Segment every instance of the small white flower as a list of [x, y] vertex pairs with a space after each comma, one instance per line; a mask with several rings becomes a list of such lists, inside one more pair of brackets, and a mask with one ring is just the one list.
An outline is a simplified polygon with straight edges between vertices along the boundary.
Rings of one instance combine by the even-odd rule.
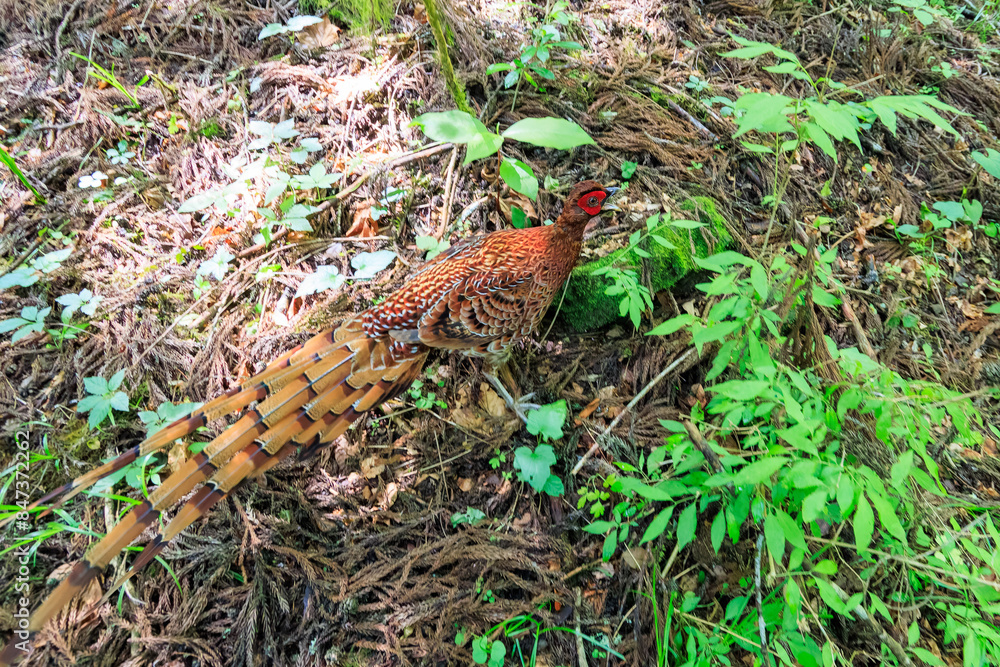
[[91, 174], [80, 177], [78, 185], [81, 189], [94, 188], [99, 188], [108, 177], [107, 175], [100, 171], [96, 171]]
[[128, 182], [129, 179], [123, 176], [118, 176], [120, 177], [116, 177], [114, 181], [114, 185], [121, 185], [127, 182]]

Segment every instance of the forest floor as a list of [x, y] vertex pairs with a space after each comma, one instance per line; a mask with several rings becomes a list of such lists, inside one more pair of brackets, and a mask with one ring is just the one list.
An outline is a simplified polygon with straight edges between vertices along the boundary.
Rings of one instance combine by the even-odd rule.
[[[0, 465], [7, 480], [17, 443], [30, 443], [32, 484], [50, 490], [136, 443], [174, 404], [211, 399], [262, 369], [266, 361], [397, 288], [425, 259], [416, 237], [451, 240], [510, 226], [511, 206], [524, 207], [536, 224], [557, 215], [563, 193], [580, 179], [629, 184], [626, 209], [587, 235], [585, 262], [624, 246], [652, 213], [674, 210], [694, 196], [714, 199], [737, 251], [759, 258], [816, 234], [840, 252], [834, 271], [854, 308], [825, 310], [818, 325], [839, 347], [868, 347], [881, 364], [912, 380], [928, 379], [973, 396], [988, 425], [1000, 426], [988, 387], [1000, 383], [1000, 316], [987, 311], [1000, 297], [1000, 187], [968, 154], [995, 146], [1000, 135], [1000, 30], [994, 16], [927, 5], [934, 21], [924, 26], [910, 6], [726, 0], [707, 2], [579, 2], [568, 6], [564, 36], [584, 49], [553, 55], [554, 79], [540, 92], [525, 82], [508, 90], [488, 66], [513, 60], [545, 8], [480, 0], [448, 4], [452, 61], [479, 118], [491, 129], [537, 115], [572, 119], [597, 142], [566, 152], [507, 142], [503, 152], [529, 164], [545, 185], [534, 203], [505, 188], [489, 160], [462, 165], [460, 148], [432, 144], [410, 121], [424, 112], [453, 109], [422, 4], [402, 3], [385, 26], [350, 30], [347, 13], [298, 34], [257, 38], [263, 27], [293, 15], [232, 0], [105, 3], [0, 0], [0, 131], [3, 143], [45, 203], [0, 167], [0, 281], [0, 322], [29, 315], [26, 330], [0, 338]], [[514, 352], [510, 375], [519, 389], [546, 404], [565, 398], [571, 410], [552, 470], [566, 485], [562, 498], [534, 493], [511, 469], [514, 450], [539, 444], [486, 385], [471, 362], [456, 355], [433, 357], [423, 387], [399, 398], [311, 461], [285, 464], [234, 494], [107, 603], [79, 608], [42, 635], [31, 665], [351, 665], [472, 664], [473, 638], [508, 619], [529, 613], [545, 627], [567, 627], [608, 646], [605, 651], [567, 631], [542, 634], [537, 665], [653, 665], [656, 654], [652, 612], [639, 592], [670, 588], [708, 599], [753, 577], [755, 534], [713, 551], [705, 522], [694, 543], [660, 571], [670, 546], [655, 542], [602, 559], [602, 538], [582, 531], [592, 517], [576, 500], [600, 484], [611, 462], [633, 462], [664, 441], [660, 424], [703, 404], [711, 353], [690, 359], [626, 410], [625, 406], [689, 345], [686, 340], [642, 335], [654, 323], [711, 305], [693, 277], [658, 295], [641, 332], [627, 318], [581, 333], [550, 312], [536, 341]], [[793, 89], [753, 61], [720, 56], [738, 47], [729, 34], [790, 49], [810, 70], [873, 95], [929, 94], [971, 115], [944, 114], [962, 138], [901, 116], [895, 136], [881, 124], [861, 136], [861, 151], [845, 140], [835, 163], [814, 146], [798, 152], [778, 208], [767, 201], [781, 180], [773, 158], [748, 151], [723, 108], [747, 91]], [[341, 177], [319, 189], [310, 231], [267, 224], [254, 188], [218, 193], [258, 154], [253, 141], [298, 174], [291, 148]], [[117, 481], [112, 495], [72, 503], [58, 521], [69, 529], [33, 539], [35, 592], [49, 574], [78, 558], [152, 472], [162, 479], [184, 454], [182, 448]], [[993, 435], [978, 450], [945, 448], [938, 461], [948, 489], [1000, 502], [1000, 464]], [[92, 430], [75, 406], [88, 393], [83, 379], [121, 372], [130, 407]], [[961, 218], [931, 234], [921, 203], [980, 201], [982, 218]], [[841, 626], [833, 639], [859, 664], [882, 664], [878, 642]], [[367, 280], [356, 279], [355, 256], [385, 250], [396, 259]], [[323, 265], [348, 278], [302, 296], [299, 285]], [[11, 587], [0, 590], [0, 636], [13, 627]], [[686, 615], [709, 632], [724, 615], [719, 605]], [[184, 213], [181, 205], [208, 192], [222, 205]], [[600, 435], [601, 450], [578, 476], [569, 472]], [[0, 555], [0, 581], [13, 581], [14, 560]], [[83, 331], [59, 323], [70, 302], [78, 312], [70, 320]], [[731, 661], [751, 665], [750, 654], [734, 646]], [[299, 136], [271, 135], [287, 120]], [[889, 632], [906, 643], [903, 617]], [[902, 236], [903, 225], [916, 225], [926, 236]], [[947, 664], [962, 663], [938, 641]]]

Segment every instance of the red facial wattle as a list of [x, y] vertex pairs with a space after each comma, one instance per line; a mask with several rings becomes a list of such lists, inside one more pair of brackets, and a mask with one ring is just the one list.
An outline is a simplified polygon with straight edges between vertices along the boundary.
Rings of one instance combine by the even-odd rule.
[[602, 190], [598, 190], [587, 193], [578, 200], [578, 206], [590, 216], [596, 216], [600, 214], [603, 201], [607, 198], [607, 193]]

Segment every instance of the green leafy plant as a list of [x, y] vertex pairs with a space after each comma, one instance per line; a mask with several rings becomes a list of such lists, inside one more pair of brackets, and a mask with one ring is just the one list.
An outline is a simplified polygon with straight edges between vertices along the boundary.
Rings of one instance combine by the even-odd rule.
[[483, 521], [488, 517], [480, 510], [469, 506], [465, 512], [457, 513], [452, 514], [450, 518], [453, 528], [463, 524], [474, 526]]
[[540, 436], [545, 440], [557, 440], [563, 437], [562, 428], [567, 417], [568, 407], [565, 400], [560, 400], [551, 404], [543, 405], [536, 409], [529, 410], [527, 414], [527, 423], [526, 427], [529, 433]]
[[776, 154], [773, 192], [761, 201], [762, 206], [771, 206], [771, 214], [765, 237], [766, 246], [778, 208], [791, 177], [790, 156], [803, 144], [812, 144], [837, 162], [838, 155], [835, 143], [846, 139], [862, 150], [858, 131], [870, 129], [875, 120], [880, 120], [894, 136], [897, 131], [897, 114], [912, 119], [923, 119], [943, 131], [959, 136], [958, 132], [937, 111], [944, 111], [960, 115], [968, 115], [930, 95], [882, 96], [866, 100], [843, 103], [833, 98], [840, 95], [862, 96], [843, 84], [824, 76], [815, 79], [793, 53], [767, 43], [755, 42], [733, 35], [740, 47], [721, 56], [748, 60], [770, 54], [780, 61], [777, 65], [764, 66], [764, 70], [805, 82], [813, 91], [813, 95], [797, 98], [771, 92], [756, 92], [744, 94], [733, 104], [737, 129], [733, 137], [738, 138], [752, 131], [770, 140], [769, 144], [743, 140], [742, 145], [755, 154]]
[[541, 24], [532, 28], [530, 32], [530, 41], [522, 46], [520, 56], [509, 63], [494, 63], [487, 68], [486, 75], [505, 71], [504, 86], [507, 89], [517, 86], [512, 103], [512, 110], [516, 104], [517, 92], [520, 88], [521, 81], [525, 80], [536, 89], [545, 91], [536, 78], [551, 80], [555, 78], [554, 72], [549, 68], [552, 58], [561, 52], [582, 50], [583, 46], [574, 41], [563, 40], [560, 30], [578, 19], [568, 12], [569, 2], [565, 0], [557, 0], [548, 12]]
[[[774, 146], [744, 142], [744, 146], [758, 153], [789, 152], [795, 150], [801, 142], [812, 142], [833, 159], [837, 159], [834, 141], [849, 140], [861, 151], [858, 131], [870, 127], [872, 121], [878, 118], [895, 136], [897, 128], [897, 114], [912, 119], [920, 118], [957, 137], [958, 133], [936, 110], [962, 115], [968, 115], [955, 108], [928, 95], [883, 96], [860, 102], [844, 104], [828, 97], [854, 92], [845, 85], [824, 77], [814, 79], [794, 54], [767, 43], [756, 42], [733, 36], [742, 47], [721, 55], [725, 57], [751, 59], [770, 54], [783, 62], [763, 68], [771, 73], [787, 75], [806, 83], [813, 89], [815, 95], [801, 99], [770, 93], [747, 93], [734, 102], [734, 108], [741, 113], [736, 119], [738, 129], [733, 137], [738, 137], [752, 130], [778, 137]], [[785, 134], [795, 135], [790, 139], [782, 139]]]
[[621, 173], [622, 179], [627, 180], [631, 178], [634, 174], [638, 166], [637, 162], [632, 162], [626, 160], [622, 162], [621, 169]]
[[[503, 667], [509, 652], [512, 658], [517, 658], [515, 664], [534, 667], [537, 663], [539, 645], [542, 635], [551, 632], [565, 632], [578, 637], [606, 655], [609, 654], [621, 660], [625, 657], [611, 648], [607, 642], [572, 629], [560, 626], [546, 627], [532, 615], [523, 614], [498, 623], [481, 635], [472, 637], [472, 649], [474, 664], [492, 667]], [[517, 639], [530, 633], [529, 653]], [[456, 644], [461, 645], [465, 640], [465, 631], [461, 628], [456, 634]], [[494, 640], [489, 639], [500, 632], [502, 637]], [[509, 651], [504, 640], [510, 643]]]
[[147, 437], [151, 436], [166, 426], [183, 417], [187, 416], [202, 406], [202, 402], [187, 402], [176, 404], [166, 401], [159, 405], [155, 411], [141, 411], [137, 414], [141, 422], [145, 425]]
[[992, 148], [987, 148], [984, 152], [976, 151], [972, 152], [971, 157], [982, 169], [995, 178], [1000, 179], [1000, 152]]
[[[493, 133], [475, 117], [462, 111], [454, 110], [445, 112], [423, 114], [415, 119], [411, 125], [419, 126], [428, 137], [435, 141], [450, 142], [467, 146], [464, 164], [498, 153], [505, 139], [511, 139], [528, 143], [538, 146], [566, 150], [595, 142], [580, 126], [573, 122], [558, 118], [525, 118], [513, 124], [501, 134]], [[509, 157], [503, 157], [500, 167], [500, 176], [512, 189], [534, 200], [538, 191], [538, 180], [530, 166], [523, 162]]]
[[15, 286], [28, 287], [35, 284], [42, 276], [53, 272], [60, 268], [62, 264], [73, 252], [73, 246], [65, 248], [48, 253], [30, 261], [27, 266], [22, 266], [0, 277], [0, 290], [8, 289]]
[[36, 202], [43, 205], [46, 203], [46, 199], [40, 195], [38, 191], [19, 167], [16, 162], [13, 156], [11, 156], [3, 146], [0, 146], [0, 163], [7, 167], [21, 183], [26, 188], [34, 195]]
[[322, 265], [317, 267], [315, 272], [306, 276], [302, 281], [296, 291], [295, 298], [306, 296], [324, 291], [338, 288], [343, 285], [346, 279], [340, 272], [336, 266], [328, 265]]
[[[592, 275], [604, 275], [611, 283], [605, 290], [605, 295], [620, 297], [620, 316], [628, 315], [636, 330], [640, 326], [642, 313], [653, 308], [652, 296], [648, 287], [640, 282], [638, 268], [623, 266], [616, 262], [593, 270]], [[667, 229], [682, 230], [693, 230], [705, 225], [701, 222], [689, 220], [673, 220], [671, 214], [655, 214], [647, 218], [645, 230], [636, 230], [629, 236], [629, 249], [640, 258], [651, 258], [650, 252], [641, 246], [648, 239], [665, 248], [676, 247], [663, 235]]]
[[[734, 645], [766, 660], [760, 644], [735, 637], [759, 637], [783, 664], [851, 664], [832, 641], [816, 643], [826, 616], [836, 615], [849, 622], [878, 616], [896, 624], [905, 606], [917, 604], [948, 650], [961, 654], [968, 665], [1000, 659], [1000, 635], [991, 622], [997, 603], [995, 545], [1000, 543], [1000, 510], [947, 495], [933, 451], [939, 438], [933, 425], [949, 422], [956, 447], [977, 448], [989, 428], [969, 396], [933, 382], [908, 380], [855, 348], [838, 348], [831, 339], [807, 329], [816, 309], [836, 308], [843, 290], [833, 271], [838, 249], [792, 245], [788, 255], [778, 252], [768, 266], [736, 252], [725, 252], [697, 261], [712, 277], [696, 287], [713, 300], [704, 316], [681, 314], [655, 327], [649, 335], [669, 335], [683, 330], [700, 352], [715, 356], [704, 379], [707, 405], [695, 404], [683, 421], [663, 420], [666, 444], [638, 457], [638, 465], [620, 462], [621, 474], [605, 476], [604, 485], [615, 502], [611, 515], [584, 528], [604, 538], [603, 554], [607, 558], [623, 545], [655, 545], [669, 538], [679, 553], [693, 542], [703, 524], [713, 550], [757, 537], [758, 551], [775, 563], [763, 602], [752, 604], [754, 583], [713, 600], [728, 634], [708, 635], [687, 622], [701, 601], [690, 595], [677, 606], [672, 595], [663, 602], [672, 630], [658, 640], [658, 664], [695, 664], [693, 656], [725, 656]], [[914, 658], [934, 662], [929, 651], [917, 643], [918, 627], [903, 645], [886, 640], [883, 659], [898, 663]], [[927, 521], [929, 507], [962, 506], [946, 520]], [[792, 337], [804, 345], [804, 355], [789, 353]], [[959, 209], [946, 206], [932, 209], [945, 218]], [[849, 569], [858, 580], [849, 585], [838, 574]]]
[[373, 278], [380, 272], [389, 266], [395, 260], [396, 256], [394, 252], [387, 250], [379, 250], [379, 251], [359, 253], [352, 258], [351, 265], [355, 271], [352, 277], [355, 280], [368, 280]]
[[710, 87], [708, 83], [697, 76], [692, 74], [685, 83], [685, 87], [695, 93], [699, 94], [708, 90]]
[[733, 106], [740, 113], [736, 119], [738, 128], [734, 138], [752, 131], [776, 137], [772, 146], [742, 142], [750, 151], [761, 153], [792, 152], [803, 142], [813, 143], [833, 159], [838, 159], [834, 141], [848, 140], [861, 150], [858, 131], [870, 128], [873, 121], [879, 119], [894, 136], [897, 130], [897, 114], [912, 119], [922, 119], [957, 137], [958, 133], [936, 110], [944, 111], [958, 115], [968, 115], [929, 95], [883, 96], [858, 102], [842, 103], [830, 97], [850, 93], [861, 96], [843, 84], [822, 76], [815, 80], [794, 54], [767, 43], [755, 42], [734, 36], [734, 40], [743, 47], [721, 55], [732, 58], [751, 59], [770, 54], [782, 62], [764, 68], [767, 72], [786, 75], [806, 83], [815, 95], [800, 99], [772, 93], [748, 93], [737, 99]]
[[430, 260], [445, 251], [450, 247], [450, 242], [446, 239], [439, 240], [432, 236], [417, 236], [415, 240], [417, 249], [426, 253], [425, 260]]
[[435, 407], [442, 409], [446, 409], [448, 407], [446, 402], [438, 397], [436, 392], [424, 390], [425, 384], [422, 380], [414, 380], [407, 392], [414, 401], [415, 408], [429, 410]]
[[921, 203], [921, 217], [928, 231], [921, 231], [921, 226], [909, 224], [895, 226], [896, 236], [911, 239], [909, 245], [918, 252], [933, 251], [935, 238], [938, 232], [959, 223], [967, 224], [976, 229], [983, 229], [988, 236], [996, 236], [996, 224], [992, 223], [988, 226], [980, 224], [983, 212], [982, 204], [977, 200], [970, 201], [964, 199], [960, 202], [948, 201], [936, 202], [929, 208], [926, 203]]
[[[140, 105], [135, 94], [126, 89], [124, 85], [118, 80], [114, 73], [114, 65], [110, 71], [99, 65], [89, 58], [75, 52], [70, 52], [70, 55], [87, 63], [90, 67], [88, 75], [93, 76], [102, 82], [116, 89], [130, 101], [132, 108], [138, 109]], [[148, 77], [142, 80], [145, 81]]]
[[136, 154], [132, 151], [128, 150], [128, 142], [124, 139], [119, 141], [116, 148], [107, 149], [106, 153], [109, 160], [112, 164], [123, 165], [127, 165], [132, 157], [133, 159]]
[[39, 309], [33, 306], [22, 308], [20, 316], [0, 321], [0, 333], [7, 333], [14, 330], [11, 342], [14, 343], [34, 333], [39, 333], [43, 331], [45, 318], [52, 309], [48, 308]]
[[83, 289], [81, 292], [68, 294], [56, 298], [56, 302], [63, 306], [63, 308], [60, 316], [63, 322], [68, 322], [72, 317], [74, 313], [78, 311], [84, 315], [91, 317], [95, 315], [98, 306], [104, 298], [93, 294], [90, 289]]
[[226, 247], [219, 247], [213, 257], [201, 263], [196, 272], [197, 276], [211, 276], [221, 282], [231, 267], [230, 264], [235, 257]]
[[248, 126], [249, 132], [257, 136], [246, 147], [253, 150], [267, 149], [273, 145], [292, 138], [300, 134], [295, 128], [295, 119], [287, 119], [276, 124], [265, 121], [254, 120], [249, 122]]
[[525, 446], [518, 447], [514, 453], [513, 466], [518, 472], [518, 478], [522, 481], [527, 482], [538, 494], [543, 492], [551, 496], [561, 496], [564, 491], [563, 483], [555, 474], [551, 473], [551, 466], [555, 464], [557, 459], [552, 446], [548, 445], [540, 445], [533, 450]]
[[269, 23], [262, 29], [258, 35], [258, 41], [261, 41], [269, 37], [282, 34], [288, 34], [290, 39], [294, 39], [294, 35], [309, 26], [323, 21], [319, 17], [307, 15], [300, 15], [289, 18], [284, 24], [278, 23]]
[[81, 413], [88, 413], [88, 427], [92, 429], [97, 427], [106, 419], [110, 419], [111, 423], [115, 424], [113, 413], [114, 410], [125, 412], [129, 411], [129, 398], [120, 388], [125, 376], [125, 369], [116, 373], [108, 380], [98, 376], [84, 378], [84, 386], [88, 395], [81, 399], [77, 406], [77, 411]]
[[910, 14], [924, 26], [930, 26], [938, 18], [950, 18], [947, 13], [937, 6], [926, 0], [892, 0], [896, 6], [889, 8], [889, 12]]

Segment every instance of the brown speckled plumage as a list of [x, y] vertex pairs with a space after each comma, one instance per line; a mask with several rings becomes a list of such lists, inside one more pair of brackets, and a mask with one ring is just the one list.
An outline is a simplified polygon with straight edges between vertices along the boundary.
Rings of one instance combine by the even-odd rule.
[[[262, 373], [153, 435], [123, 455], [43, 497], [35, 506], [57, 499], [63, 503], [102, 478], [152, 452], [159, 451], [211, 421], [244, 410], [245, 414], [201, 451], [190, 458], [96, 544], [33, 614], [27, 630], [34, 634], [112, 561], [120, 552], [200, 483], [200, 489], [179, 509], [172, 520], [146, 546], [125, 577], [144, 567], [178, 534], [247, 478], [264, 472], [295, 451], [305, 457], [336, 440], [361, 414], [403, 391], [418, 376], [432, 347], [484, 356], [494, 365], [505, 358], [510, 345], [530, 335], [578, 260], [585, 224], [605, 208], [614, 189], [589, 181], [573, 187], [555, 224], [520, 230], [503, 230], [458, 244], [429, 263], [381, 303], [353, 317], [334, 330], [322, 333], [272, 362]], [[13, 640], [0, 655], [0, 665], [11, 664], [24, 656]]]

